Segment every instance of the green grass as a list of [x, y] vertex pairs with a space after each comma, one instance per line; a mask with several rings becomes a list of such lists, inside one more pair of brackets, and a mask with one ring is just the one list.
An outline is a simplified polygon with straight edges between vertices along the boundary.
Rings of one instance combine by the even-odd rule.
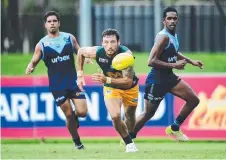
[[165, 159], [220, 159], [225, 158], [226, 152], [226, 141], [221, 142], [219, 141], [195, 141], [180, 143], [167, 140], [146, 139], [136, 140], [135, 142], [139, 151], [136, 153], [125, 153], [124, 147], [119, 146], [119, 139], [96, 139], [98, 140], [90, 139], [84, 139], [83, 142], [86, 148], [85, 150], [79, 151], [75, 150], [71, 141], [72, 140], [49, 140], [44, 143], [36, 140], [30, 140], [35, 143], [29, 143], [29, 141], [23, 141], [20, 144], [19, 141], [12, 143], [12, 140], [3, 140], [1, 148], [2, 159], [67, 159], [145, 159], [160, 159], [158, 158]]
[[[190, 65], [187, 65], [184, 71], [177, 71], [175, 72], [182, 73], [191, 73], [198, 72], [196, 73], [211, 72], [225, 72], [226, 70], [226, 65], [225, 61], [226, 57], [226, 53], [194, 53], [187, 53], [185, 55], [193, 59], [198, 59], [204, 62], [205, 65], [203, 70], [201, 70], [197, 67], [194, 67]], [[2, 69], [1, 71], [2, 75], [24, 75], [25, 70], [31, 58], [32, 54], [27, 55], [19, 54], [9, 54], [7, 55], [2, 55], [1, 58], [1, 65]], [[148, 53], [135, 53], [136, 60], [135, 61], [135, 71], [139, 74], [146, 74], [148, 73], [150, 69], [151, 68], [147, 66]], [[36, 68], [35, 73], [34, 71], [33, 75], [46, 75], [47, 73], [46, 68], [43, 62], [44, 61], [41, 61]], [[96, 63], [92, 65], [89, 64], [84, 67], [85, 74], [91, 74], [97, 72], [98, 68], [97, 64]]]

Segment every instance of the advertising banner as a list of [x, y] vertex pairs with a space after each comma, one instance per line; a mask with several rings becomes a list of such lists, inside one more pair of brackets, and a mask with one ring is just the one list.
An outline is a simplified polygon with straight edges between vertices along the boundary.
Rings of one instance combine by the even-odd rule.
[[[47, 77], [1, 77], [1, 83], [2, 81], [0, 100], [1, 129], [2, 137], [5, 138], [21, 138], [44, 137], [70, 137], [70, 136], [65, 126], [65, 117], [60, 108], [56, 106], [52, 95], [48, 88], [48, 81]], [[183, 131], [190, 137], [193, 138], [226, 139], [226, 76], [181, 76], [194, 90], [200, 99], [200, 103], [184, 123], [182, 126]], [[111, 119], [105, 107], [103, 95], [103, 87], [92, 83], [91, 77], [87, 76], [86, 78], [87, 86], [85, 86], [88, 109], [88, 115], [84, 118], [80, 118], [80, 126], [79, 131], [82, 136], [115, 136], [119, 135], [115, 131], [112, 125]], [[179, 112], [182, 106], [186, 102], [176, 97], [174, 97], [168, 93], [161, 103], [154, 117], [148, 121], [144, 128], [139, 132], [138, 136], [165, 136], [164, 131], [165, 127], [171, 124]], [[139, 76], [140, 80], [140, 89], [136, 116], [140, 115], [144, 109], [144, 101], [143, 97], [144, 93], [144, 84], [145, 76]], [[123, 106], [122, 108], [122, 117], [123, 115]]]

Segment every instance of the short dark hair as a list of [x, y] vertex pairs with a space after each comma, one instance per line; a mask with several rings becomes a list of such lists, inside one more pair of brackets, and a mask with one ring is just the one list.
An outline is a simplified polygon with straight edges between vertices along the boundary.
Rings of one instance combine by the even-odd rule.
[[51, 16], [56, 16], [58, 21], [60, 21], [60, 15], [55, 11], [50, 11], [46, 13], [44, 17], [44, 22], [46, 22], [48, 17]]
[[167, 14], [167, 12], [176, 12], [177, 16], [178, 14], [177, 10], [173, 7], [166, 7], [163, 12], [163, 19], [165, 19]]
[[117, 40], [117, 42], [120, 38], [119, 32], [115, 29], [107, 28], [109, 29], [105, 29], [102, 33], [102, 40], [103, 38], [103, 37], [113, 35], [115, 35]]

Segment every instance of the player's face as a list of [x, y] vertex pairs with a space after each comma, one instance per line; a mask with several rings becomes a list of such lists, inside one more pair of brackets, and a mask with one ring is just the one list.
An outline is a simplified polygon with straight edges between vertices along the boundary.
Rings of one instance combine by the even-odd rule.
[[53, 15], [54, 16], [48, 16], [46, 22], [45, 23], [45, 27], [49, 33], [54, 34], [59, 31], [60, 23], [57, 19], [57, 17]]
[[102, 40], [102, 46], [103, 46], [105, 50], [108, 55], [112, 55], [116, 54], [116, 53], [118, 49], [118, 47], [120, 44], [119, 40], [118, 42], [117, 39], [115, 35], [110, 35], [108, 36], [104, 36]]
[[176, 12], [168, 12], [167, 11], [166, 16], [163, 22], [166, 28], [170, 31], [174, 33], [175, 33], [176, 29], [176, 26], [178, 22], [178, 17]]

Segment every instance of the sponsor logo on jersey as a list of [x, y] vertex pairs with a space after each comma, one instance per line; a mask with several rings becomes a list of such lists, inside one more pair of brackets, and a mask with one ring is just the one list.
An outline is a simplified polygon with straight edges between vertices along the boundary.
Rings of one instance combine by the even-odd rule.
[[53, 44], [50, 42], [44, 42], [44, 47], [51, 46]]
[[168, 60], [168, 62], [176, 62], [177, 60], [177, 56], [174, 55], [173, 57], [169, 57]]
[[56, 63], [66, 61], [70, 59], [70, 56], [68, 55], [64, 55], [66, 56], [57, 56], [56, 58], [52, 58], [51, 61], [52, 63]]
[[161, 97], [154, 97], [154, 95], [150, 93], [149, 93], [147, 97], [149, 101], [155, 100], [156, 101], [161, 101], [164, 97], [165, 96]]
[[108, 63], [108, 59], [100, 58], [99, 57], [99, 62], [106, 63]]
[[56, 100], [56, 102], [58, 102], [66, 98], [63, 96], [60, 97], [59, 96]]

